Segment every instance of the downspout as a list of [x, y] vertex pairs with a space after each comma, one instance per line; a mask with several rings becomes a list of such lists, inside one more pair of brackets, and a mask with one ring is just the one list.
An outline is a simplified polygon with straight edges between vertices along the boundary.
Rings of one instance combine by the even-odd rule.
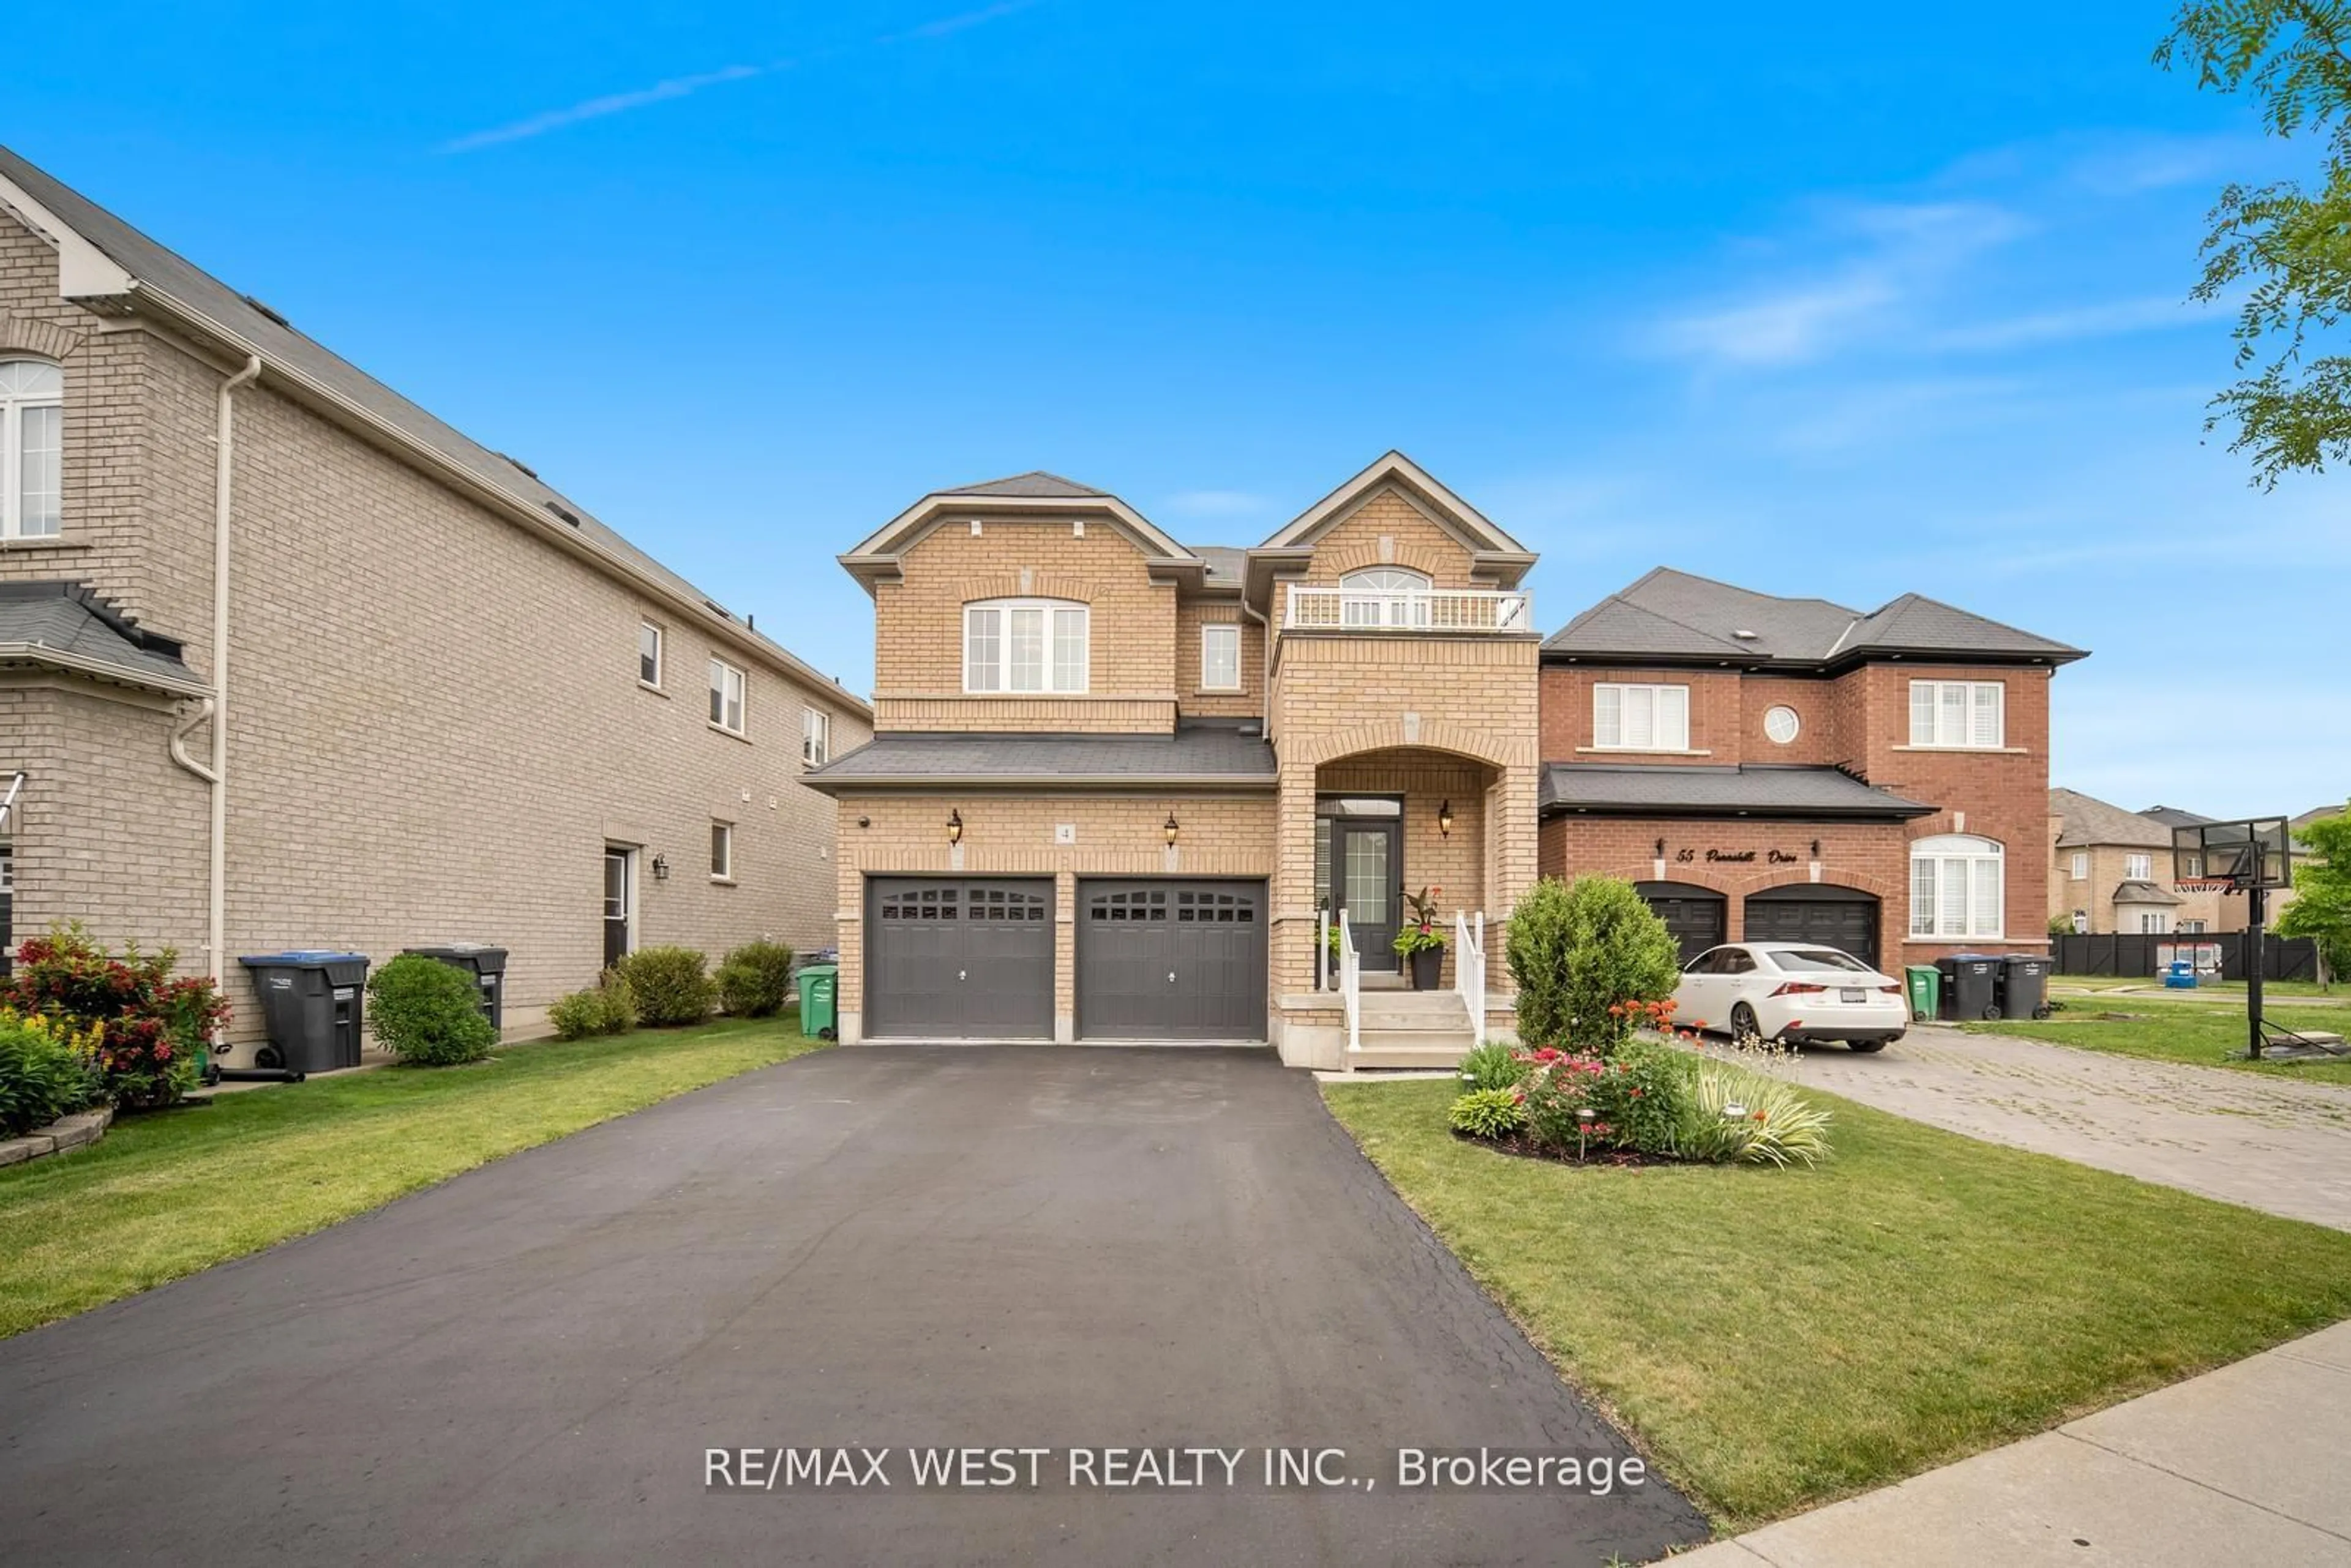
[[257, 354], [249, 356], [244, 368], [225, 380], [218, 390], [216, 418], [216, 455], [212, 668], [209, 673], [214, 694], [204, 706], [211, 719], [208, 957], [215, 980], [225, 985], [225, 851], [231, 538], [233, 392], [258, 378], [263, 361]]
[[1275, 639], [1269, 615], [1260, 613], [1249, 605], [1245, 591], [1240, 603], [1244, 614], [1259, 623], [1262, 631], [1261, 648], [1261, 685], [1260, 705], [1266, 737], [1270, 743], [1273, 737], [1273, 716], [1270, 694], [1275, 652]]

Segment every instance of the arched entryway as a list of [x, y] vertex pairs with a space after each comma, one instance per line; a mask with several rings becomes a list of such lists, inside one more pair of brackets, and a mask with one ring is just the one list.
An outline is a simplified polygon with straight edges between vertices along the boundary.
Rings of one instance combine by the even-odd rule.
[[1817, 943], [1849, 954], [1874, 967], [1879, 967], [1880, 900], [1859, 889], [1823, 883], [1798, 883], [1761, 891], [1747, 897], [1744, 908], [1745, 940]]
[[1634, 887], [1665, 923], [1679, 945], [1682, 963], [1724, 942], [1727, 929], [1727, 901], [1722, 893], [1696, 884], [1656, 881], [1639, 881]]

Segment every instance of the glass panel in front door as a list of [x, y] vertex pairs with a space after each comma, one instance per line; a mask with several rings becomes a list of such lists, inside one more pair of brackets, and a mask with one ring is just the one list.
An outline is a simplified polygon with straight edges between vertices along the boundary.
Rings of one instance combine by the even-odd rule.
[[1348, 833], [1344, 865], [1346, 909], [1354, 926], [1384, 926], [1389, 923], [1390, 876], [1387, 833], [1384, 831]]

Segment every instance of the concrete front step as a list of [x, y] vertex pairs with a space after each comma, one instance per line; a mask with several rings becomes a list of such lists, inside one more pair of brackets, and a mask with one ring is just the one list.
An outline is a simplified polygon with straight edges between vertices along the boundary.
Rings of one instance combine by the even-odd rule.
[[1451, 1068], [1458, 1065], [1472, 1046], [1466, 1034], [1420, 1035], [1394, 1031], [1375, 1037], [1367, 1032], [1363, 1039], [1363, 1050], [1348, 1054], [1345, 1065], [1350, 1070]]

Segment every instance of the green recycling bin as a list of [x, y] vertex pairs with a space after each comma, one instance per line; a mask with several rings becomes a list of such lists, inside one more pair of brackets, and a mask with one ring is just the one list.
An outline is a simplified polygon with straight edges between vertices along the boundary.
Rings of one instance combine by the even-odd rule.
[[837, 1039], [837, 964], [817, 964], [803, 968], [799, 974], [799, 1016], [804, 1038]]
[[1933, 965], [1907, 967], [1905, 971], [1911, 1013], [1914, 1020], [1932, 1020], [1939, 1015], [1940, 971]]

